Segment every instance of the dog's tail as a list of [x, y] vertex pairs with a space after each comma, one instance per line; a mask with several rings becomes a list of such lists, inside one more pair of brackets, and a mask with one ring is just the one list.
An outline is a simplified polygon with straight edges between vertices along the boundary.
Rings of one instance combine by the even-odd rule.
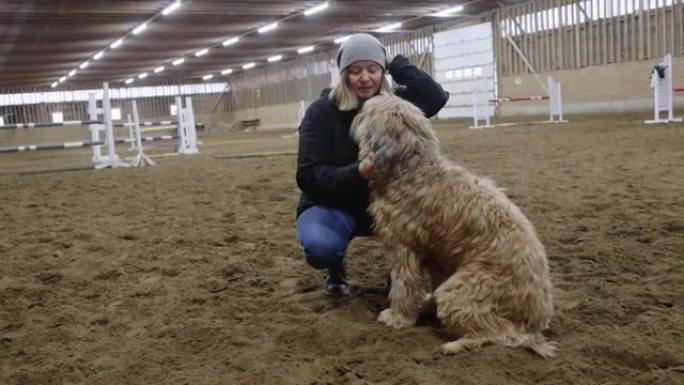
[[550, 358], [556, 356], [557, 346], [557, 342], [547, 341], [545, 337], [540, 333], [534, 334], [520, 334], [508, 335], [500, 338], [500, 344], [511, 347], [526, 347], [544, 358]]

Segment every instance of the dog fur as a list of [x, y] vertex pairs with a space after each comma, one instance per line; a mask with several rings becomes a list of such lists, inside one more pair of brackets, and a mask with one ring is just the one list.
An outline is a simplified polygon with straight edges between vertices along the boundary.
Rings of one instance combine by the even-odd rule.
[[553, 313], [552, 287], [545, 250], [529, 220], [490, 179], [477, 176], [443, 156], [430, 122], [416, 106], [394, 95], [379, 95], [367, 101], [353, 122], [351, 134], [359, 144], [360, 160], [369, 159], [373, 162], [376, 174], [371, 181], [371, 202], [369, 210], [374, 218], [376, 232], [383, 242], [391, 265], [392, 286], [389, 295], [391, 306], [379, 313], [378, 322], [398, 328], [414, 325], [427, 297], [436, 305], [437, 315], [448, 330], [460, 336], [458, 340], [442, 344], [442, 353], [452, 354], [468, 351], [491, 343], [512, 347], [527, 347], [543, 357], [555, 356], [556, 343], [547, 341], [541, 333], [548, 326]]

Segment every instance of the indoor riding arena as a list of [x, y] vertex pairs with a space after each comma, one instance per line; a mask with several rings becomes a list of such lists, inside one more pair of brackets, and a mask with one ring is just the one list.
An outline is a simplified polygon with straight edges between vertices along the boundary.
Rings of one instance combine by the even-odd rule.
[[[6, 0], [0, 9], [0, 221], [0, 384], [237, 384], [348, 385], [517, 384], [580, 385], [684, 384], [684, 122], [684, 0], [552, 0], [458, 1], [340, 0], [333, 1], [85, 0], [28, 1]], [[558, 345], [555, 357], [543, 358], [531, 351], [494, 344], [453, 355], [442, 354], [441, 344], [459, 339], [433, 312], [423, 311], [414, 326], [396, 329], [376, 321], [389, 305], [391, 261], [378, 235], [353, 238], [345, 257], [349, 295], [325, 295], [326, 272], [308, 265], [297, 235], [299, 128], [322, 91], [347, 79], [338, 68], [337, 55], [347, 37], [358, 32], [371, 34], [383, 44], [390, 59], [401, 54], [449, 93], [448, 101], [431, 120], [443, 156], [479, 175], [491, 178], [530, 221], [546, 250], [553, 291], [554, 314], [543, 336]], [[399, 75], [388, 78], [395, 89], [410, 88]]]

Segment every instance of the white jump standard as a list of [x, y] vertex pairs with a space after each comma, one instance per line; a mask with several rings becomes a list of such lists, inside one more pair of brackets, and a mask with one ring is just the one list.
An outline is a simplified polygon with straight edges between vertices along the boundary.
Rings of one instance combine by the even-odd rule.
[[[673, 88], [673, 75], [672, 56], [669, 54], [665, 56], [662, 62], [654, 67], [651, 72], [651, 88], [653, 89], [654, 107], [654, 119], [643, 121], [647, 124], [669, 123], [676, 122], [682, 122], [683, 118], [677, 118], [674, 116], [673, 93], [678, 92], [684, 92], [684, 88]], [[667, 113], [664, 119], [660, 117], [661, 112]]]
[[[124, 123], [123, 126], [128, 126], [131, 144], [130, 150], [134, 150], [138, 152], [131, 162], [136, 166], [152, 166], [156, 164], [144, 152], [142, 143], [151, 137], [142, 137], [142, 131], [176, 130], [176, 135], [165, 135], [154, 137], [158, 140], [177, 140], [177, 152], [169, 154], [157, 154], [158, 156], [183, 154], [188, 155], [200, 153], [197, 147], [197, 140], [195, 123], [191, 100], [188, 96], [183, 107], [181, 96], [176, 98], [178, 121], [166, 121], [154, 122], [150, 121], [142, 122], [139, 121], [139, 116], [136, 102], [132, 100], [132, 108], [133, 116], [128, 123]], [[142, 125], [149, 127], [141, 128]]]
[[139, 121], [139, 117], [137, 105], [135, 100], [131, 102], [132, 104], [132, 111], [134, 124], [135, 140], [135, 144], [138, 152], [131, 162], [134, 167], [154, 166], [157, 164], [150, 158], [144, 154], [143, 149], [141, 133]]
[[[88, 110], [91, 120], [97, 120], [100, 113], [104, 118], [104, 124], [106, 132], [106, 137], [105, 142], [107, 146], [107, 155], [103, 156], [101, 152], [101, 145], [92, 145], [93, 153], [92, 159], [95, 169], [126, 167], [131, 167], [130, 163], [121, 161], [116, 153], [112, 118], [111, 117], [111, 105], [109, 95], [109, 87], [108, 83], [103, 83], [103, 87], [102, 108], [97, 107], [97, 100], [94, 93], [89, 93], [89, 101]], [[91, 140], [93, 143], [100, 142], [99, 131], [102, 124], [90, 124], [89, 128], [91, 132]]]
[[183, 105], [183, 98], [177, 96], [175, 97], [178, 120], [178, 134], [180, 142], [179, 144], [178, 153], [188, 155], [196, 154], [199, 153], [197, 143], [196, 126], [191, 97], [185, 97], [185, 105]]

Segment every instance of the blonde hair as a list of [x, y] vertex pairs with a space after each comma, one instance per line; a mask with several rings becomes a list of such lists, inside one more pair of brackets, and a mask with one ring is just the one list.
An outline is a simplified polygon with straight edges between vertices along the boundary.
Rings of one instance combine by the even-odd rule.
[[[345, 68], [341, 73], [340, 79], [338, 83], [334, 85], [329, 95], [329, 100], [333, 102], [340, 111], [349, 111], [358, 109], [360, 106], [360, 101], [357, 95], [350, 88], [348, 84], [348, 72]], [[378, 94], [394, 94], [392, 87], [383, 71], [382, 80]]]

